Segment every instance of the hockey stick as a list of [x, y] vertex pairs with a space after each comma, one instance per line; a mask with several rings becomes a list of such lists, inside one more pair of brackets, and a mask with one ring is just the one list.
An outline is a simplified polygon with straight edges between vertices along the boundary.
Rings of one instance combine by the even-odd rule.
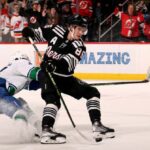
[[[92, 142], [90, 140], [77, 129], [76, 125], [73, 120], [69, 111], [65, 103], [60, 91], [59, 90], [56, 84], [56, 83], [53, 78], [50, 72], [46, 69], [46, 71], [55, 88], [57, 93], [61, 100], [63, 104], [69, 118], [71, 122], [73, 127], [85, 140], [89, 142], [89, 141]], [[42, 60], [42, 56], [34, 42], [30, 36], [29, 38], [28, 38], [30, 42], [34, 48], [38, 55], [41, 60]]]
[[139, 81], [133, 81], [129, 82], [131, 81], [124, 82], [120, 81], [122, 82], [115, 82], [101, 83], [92, 83], [88, 85], [95, 86], [99, 86], [112, 85], [117, 85], [128, 84], [132, 84], [145, 83], [149, 82], [149, 80], [147, 79]]

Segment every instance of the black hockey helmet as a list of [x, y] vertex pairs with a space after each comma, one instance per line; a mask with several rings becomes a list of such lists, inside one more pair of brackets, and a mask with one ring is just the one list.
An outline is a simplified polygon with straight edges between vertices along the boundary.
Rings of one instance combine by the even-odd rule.
[[79, 15], [74, 15], [68, 18], [68, 23], [69, 27], [71, 25], [76, 25], [87, 28], [88, 24], [88, 23], [87, 19]]

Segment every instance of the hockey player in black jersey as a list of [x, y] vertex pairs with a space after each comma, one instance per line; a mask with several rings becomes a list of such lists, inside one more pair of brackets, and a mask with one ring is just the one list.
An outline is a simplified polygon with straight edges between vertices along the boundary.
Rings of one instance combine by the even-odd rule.
[[[101, 122], [100, 101], [100, 94], [98, 90], [94, 87], [92, 87], [86, 83], [77, 78], [73, 76], [74, 70], [77, 64], [81, 59], [82, 55], [86, 52], [86, 48], [81, 38], [87, 31], [87, 20], [78, 15], [75, 15], [69, 19], [68, 26], [67, 30], [62, 27], [58, 25], [51, 28], [42, 29], [43, 36], [48, 41], [48, 47], [44, 55], [43, 62], [42, 60], [41, 67], [43, 73], [40, 78], [42, 90], [41, 94], [46, 103], [43, 113], [42, 127], [43, 131], [41, 138], [41, 143], [47, 144], [52, 143], [66, 143], [66, 136], [57, 132], [53, 131], [53, 127], [55, 122], [56, 115], [61, 106], [60, 99], [53, 84], [50, 79], [46, 72], [46, 68], [50, 72], [57, 85], [57, 86], [61, 93], [67, 94], [77, 99], [84, 98], [87, 100], [86, 104], [90, 119], [92, 124], [93, 130], [93, 135], [96, 141], [97, 141], [105, 136], [112, 138], [115, 130], [104, 126]], [[23, 35], [26, 37], [31, 37], [35, 40], [40, 38], [35, 36], [34, 31], [27, 28], [23, 29]]]

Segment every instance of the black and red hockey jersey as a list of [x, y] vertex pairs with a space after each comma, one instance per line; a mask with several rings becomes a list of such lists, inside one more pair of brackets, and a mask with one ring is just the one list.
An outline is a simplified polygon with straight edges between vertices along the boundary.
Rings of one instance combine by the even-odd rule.
[[[44, 60], [50, 60], [57, 66], [55, 71], [53, 73], [60, 76], [66, 76], [64, 77], [71, 76], [74, 72], [74, 70], [77, 64], [81, 59], [82, 55], [85, 53], [86, 49], [82, 40], [83, 39], [69, 41], [67, 38], [68, 32], [68, 30], [64, 29], [62, 26], [58, 25], [57, 25], [50, 28], [42, 28], [42, 32], [43, 36], [46, 40], [48, 43], [48, 47], [44, 55]], [[34, 32], [34, 39], [40, 39], [40, 36], [37, 35], [35, 31]]]

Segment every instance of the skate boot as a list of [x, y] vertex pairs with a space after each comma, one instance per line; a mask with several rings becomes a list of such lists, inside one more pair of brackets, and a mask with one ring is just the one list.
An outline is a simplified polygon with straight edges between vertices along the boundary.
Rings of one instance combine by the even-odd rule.
[[58, 133], [52, 130], [54, 129], [46, 127], [45, 127], [42, 132], [41, 140], [41, 144], [59, 144], [66, 143], [66, 136], [64, 134]]
[[107, 138], [113, 138], [116, 136], [114, 134], [115, 130], [111, 128], [109, 128], [105, 126], [101, 123], [99, 121], [95, 121], [93, 124], [92, 129], [93, 127], [93, 136], [96, 142], [100, 142], [102, 139]]

